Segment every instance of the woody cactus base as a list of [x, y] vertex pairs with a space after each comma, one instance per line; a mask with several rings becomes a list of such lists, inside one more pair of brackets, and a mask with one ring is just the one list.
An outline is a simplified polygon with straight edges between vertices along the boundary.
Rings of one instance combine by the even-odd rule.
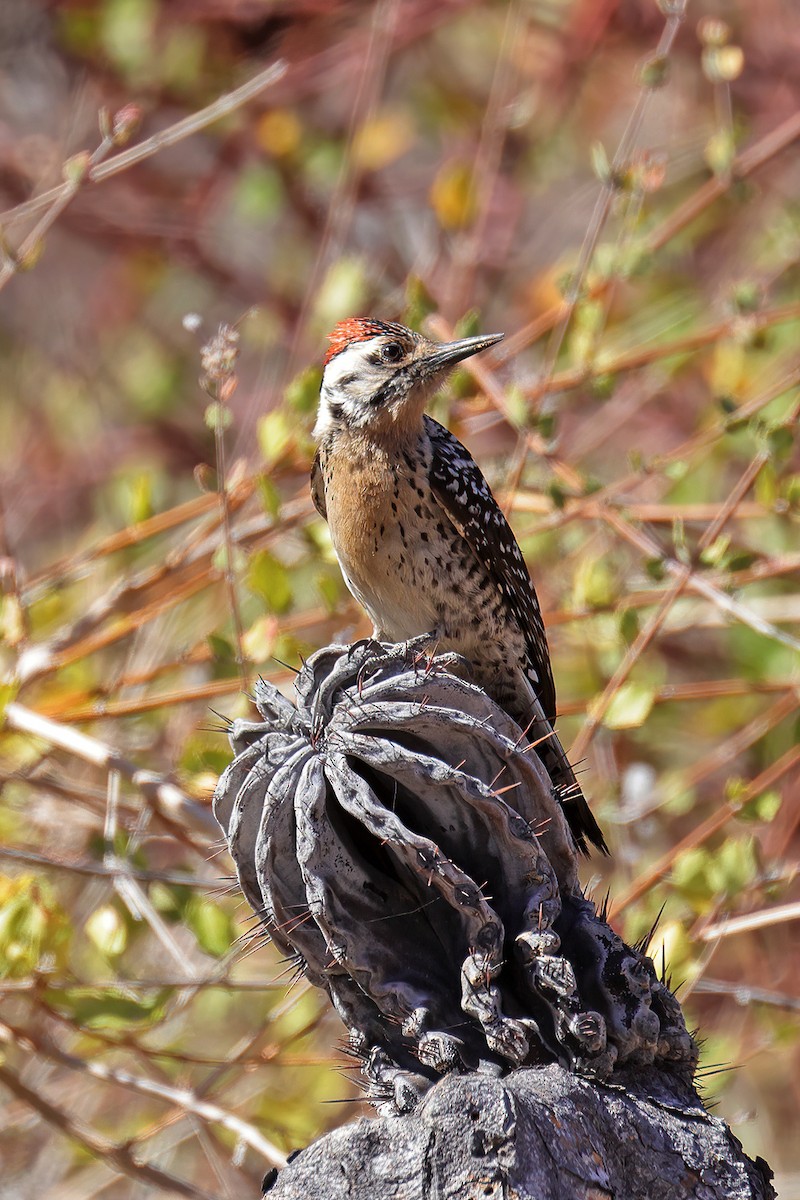
[[229, 734], [236, 757], [218, 784], [213, 808], [226, 836], [244, 894], [278, 946], [330, 997], [348, 1029], [353, 1050], [363, 1060], [370, 1096], [387, 1114], [412, 1110], [437, 1077], [453, 1072], [501, 1075], [516, 1067], [554, 1063], [582, 1075], [607, 1081], [618, 1070], [658, 1063], [689, 1082], [698, 1056], [677, 1003], [645, 954], [624, 944], [580, 891], [574, 844], [546, 772], [518, 727], [485, 693], [465, 679], [467, 665], [453, 655], [419, 656], [406, 648], [368, 641], [352, 647], [331, 646], [313, 655], [296, 678], [297, 708], [263, 680], [255, 690], [260, 722], [235, 722]]
[[337, 1129], [295, 1156], [283, 1171], [271, 1170], [263, 1181], [270, 1200], [306, 1200], [310, 1195], [332, 1200], [474, 1200], [775, 1200], [770, 1169], [762, 1159], [750, 1160], [723, 1121], [706, 1112], [691, 1086], [655, 1065], [622, 1068], [604, 1085], [554, 1065], [516, 1070], [497, 1080], [481, 1074], [447, 1076], [431, 1089], [414, 1111], [403, 1118], [366, 1118]]

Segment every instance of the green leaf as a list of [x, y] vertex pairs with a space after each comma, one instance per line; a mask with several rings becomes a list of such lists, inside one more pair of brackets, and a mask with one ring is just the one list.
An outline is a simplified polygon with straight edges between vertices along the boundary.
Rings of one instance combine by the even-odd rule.
[[455, 324], [454, 333], [454, 338], [459, 339], [478, 335], [481, 331], [481, 315], [479, 309], [474, 308], [467, 310]]
[[573, 603], [576, 610], [607, 608], [615, 599], [617, 594], [617, 582], [613, 571], [606, 558], [584, 558], [577, 569], [573, 589]]
[[779, 497], [780, 492], [778, 478], [773, 463], [768, 461], [761, 469], [755, 481], [754, 492], [756, 500], [767, 508], [772, 508]]
[[274, 614], [268, 614], [260, 616], [242, 635], [242, 648], [245, 656], [251, 663], [263, 663], [272, 656], [278, 634], [278, 621]]
[[800, 474], [792, 474], [784, 481], [784, 493], [787, 501], [794, 507], [800, 507]]
[[767, 437], [769, 451], [772, 457], [779, 460], [788, 458], [792, 453], [794, 446], [794, 432], [787, 426], [778, 426], [770, 431]]
[[637, 610], [630, 608], [625, 608], [620, 615], [619, 622], [620, 634], [624, 642], [629, 645], [633, 642], [638, 634], [640, 626], [639, 616]]
[[711, 853], [704, 847], [693, 847], [678, 855], [673, 864], [670, 877], [675, 888], [696, 907], [707, 908], [715, 890], [709, 876], [712, 859]]
[[281, 498], [278, 490], [268, 476], [262, 474], [258, 476], [258, 487], [261, 500], [265, 513], [274, 520], [278, 519], [280, 515], [281, 505]]
[[316, 586], [327, 609], [331, 613], [335, 611], [341, 597], [342, 589], [337, 578], [330, 575], [318, 575], [315, 580]]
[[367, 268], [365, 262], [355, 257], [342, 257], [331, 264], [317, 292], [314, 307], [314, 319], [323, 331], [330, 329], [337, 321], [362, 310], [367, 298]]
[[224, 910], [204, 897], [194, 896], [187, 907], [185, 919], [188, 927], [195, 936], [202, 950], [211, 956], [219, 958], [226, 954], [234, 943], [235, 937], [232, 920]]
[[507, 389], [506, 398], [507, 414], [514, 427], [522, 429], [531, 422], [531, 411], [530, 402], [519, 386], [513, 384]]
[[101, 954], [105, 957], [112, 958], [121, 955], [126, 948], [128, 940], [128, 931], [124, 920], [114, 905], [109, 904], [96, 909], [89, 917], [85, 924], [85, 930], [87, 935]]
[[653, 557], [646, 560], [645, 565], [645, 569], [649, 577], [656, 582], [662, 582], [666, 576], [666, 570], [664, 560], [659, 557]]
[[736, 149], [732, 134], [727, 130], [719, 130], [710, 137], [705, 148], [705, 158], [707, 164], [715, 175], [725, 175], [729, 170], [734, 160]]
[[758, 872], [758, 864], [755, 838], [749, 837], [729, 837], [714, 854], [709, 869], [709, 877], [716, 893], [734, 897], [756, 880]]
[[0, 876], [0, 977], [20, 978], [30, 974], [41, 966], [45, 958], [60, 964], [64, 962], [73, 932], [67, 914], [58, 902], [52, 888], [47, 881], [28, 874], [11, 877]]
[[48, 1002], [55, 1009], [69, 1016], [74, 1023], [88, 1029], [125, 1029], [143, 1024], [151, 1024], [161, 1019], [166, 1011], [166, 1004], [172, 993], [172, 989], [167, 988], [141, 995], [129, 994], [119, 989], [87, 989], [75, 988], [62, 990], [50, 989], [47, 993]]
[[540, 411], [538, 414], [534, 414], [530, 422], [531, 428], [536, 429], [545, 440], [549, 440], [553, 437], [556, 427], [556, 416], [555, 412]]
[[322, 375], [320, 369], [315, 366], [304, 370], [289, 383], [285, 393], [285, 399], [288, 406], [293, 409], [304, 414], [309, 414], [315, 412], [318, 402]]
[[592, 144], [590, 153], [593, 171], [598, 179], [605, 184], [609, 182], [611, 178], [611, 165], [607, 153], [603, 144], [599, 141], [596, 141]]
[[294, 435], [286, 414], [281, 409], [276, 409], [261, 418], [257, 426], [257, 434], [259, 445], [264, 462], [268, 466], [272, 466], [281, 459], [294, 439]]
[[732, 339], [722, 341], [716, 345], [712, 358], [710, 384], [714, 397], [729, 397], [735, 400], [740, 396], [747, 379], [747, 348], [741, 343]]
[[763, 304], [765, 296], [764, 286], [756, 280], [743, 279], [735, 283], [731, 290], [731, 302], [738, 313], [747, 314], [759, 311]]
[[768, 823], [773, 820], [781, 808], [782, 800], [781, 794], [774, 790], [769, 790], [745, 802], [737, 813], [737, 818], [744, 822], [761, 822]]
[[674, 551], [674, 556], [678, 561], [687, 566], [691, 564], [691, 553], [686, 536], [685, 526], [682, 518], [678, 518], [673, 521], [672, 528]]
[[242, 168], [239, 174], [234, 195], [234, 211], [235, 217], [255, 225], [280, 214], [284, 199], [284, 189], [279, 173], [271, 166], [262, 162], [255, 162]]
[[0, 684], [0, 722], [4, 717], [7, 705], [14, 700], [19, 689], [19, 682], [12, 681], [7, 683]]
[[475, 178], [471, 164], [458, 161], [451, 161], [443, 164], [439, 169], [432, 183], [429, 195], [431, 207], [443, 229], [451, 231], [464, 229], [471, 225], [477, 213], [477, 199]]
[[160, 881], [153, 881], [148, 890], [148, 896], [156, 911], [168, 920], [173, 922], [181, 920], [192, 895], [190, 888], [166, 884]]
[[212, 652], [215, 661], [225, 663], [235, 662], [236, 655], [232, 643], [220, 635], [216, 634], [210, 634], [207, 638], [207, 643]]
[[129, 506], [130, 522], [137, 523], [143, 521], [152, 516], [154, 511], [153, 494], [153, 476], [149, 473], [139, 473], [128, 483], [129, 495]]
[[154, 50], [156, 6], [152, 0], [109, 0], [101, 9], [102, 18], [94, 18], [100, 21], [103, 47], [109, 59], [124, 71], [147, 74], [148, 68], [152, 70], [157, 60]]
[[741, 802], [748, 789], [747, 781], [742, 776], [728, 776], [725, 782], [725, 799], [730, 803], [736, 805]]
[[643, 724], [649, 715], [654, 703], [655, 693], [653, 687], [633, 681], [629, 681], [620, 687], [614, 696], [603, 719], [603, 724], [609, 729], [621, 729], [638, 728]]
[[290, 608], [292, 600], [292, 591], [288, 570], [276, 557], [265, 549], [256, 553], [250, 561], [247, 574], [247, 584], [253, 592], [264, 600], [271, 612], [278, 614], [284, 613]]
[[618, 380], [618, 376], [612, 373], [606, 373], [593, 376], [588, 382], [588, 386], [591, 393], [594, 398], [601, 401], [608, 400], [613, 394], [617, 385]]
[[217, 402], [213, 402], [206, 407], [204, 415], [204, 421], [207, 427], [214, 432], [225, 432], [231, 425], [233, 421], [233, 413], [228, 405]]
[[223, 542], [215, 551], [212, 557], [212, 564], [215, 569], [223, 573], [227, 572], [230, 566], [234, 573], [242, 572], [247, 562], [246, 557], [242, 549], [236, 545], [231, 545], [230, 564], [229, 563], [229, 546]]
[[732, 551], [727, 557], [724, 564], [726, 570], [730, 572], [740, 571], [748, 569], [756, 560], [757, 556], [753, 553], [745, 550], [740, 550], [736, 551]]
[[558, 481], [552, 479], [547, 487], [547, 493], [556, 509], [561, 510], [564, 508], [568, 497], [567, 493]]
[[406, 283], [406, 312], [405, 323], [412, 329], [419, 329], [426, 316], [436, 310], [437, 305], [420, 276], [410, 274]]
[[689, 470], [689, 463], [683, 459], [677, 459], [666, 464], [663, 469], [665, 476], [671, 480], [677, 482], [685, 478]]
[[694, 948], [685, 925], [679, 921], [668, 921], [663, 924], [659, 922], [647, 950], [648, 955], [654, 963], [657, 971], [661, 971], [662, 963], [673, 976], [677, 972], [680, 978], [685, 978], [692, 970], [692, 962], [694, 955]]
[[178, 383], [179, 376], [175, 357], [157, 336], [146, 331], [142, 326], [136, 327], [115, 345], [111, 360], [122, 394], [119, 401], [128, 411], [131, 407], [140, 415], [148, 419], [159, 418], [176, 406], [181, 389]]
[[673, 816], [683, 816], [692, 810], [696, 802], [696, 794], [694, 789], [682, 787], [678, 778], [673, 783], [671, 788], [664, 787], [666, 798], [663, 805], [663, 810]]
[[719, 535], [711, 544], [701, 551], [700, 559], [705, 565], [714, 566], [719, 566], [722, 562], [731, 543], [731, 534], [724, 533]]

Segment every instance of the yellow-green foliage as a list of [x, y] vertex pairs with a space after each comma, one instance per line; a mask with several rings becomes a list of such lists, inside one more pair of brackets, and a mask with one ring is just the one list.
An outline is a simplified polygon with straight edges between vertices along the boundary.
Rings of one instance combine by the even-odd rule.
[[[209, 795], [228, 758], [223, 718], [244, 715], [259, 672], [291, 688], [292, 667], [317, 646], [369, 632], [344, 587], [307, 487], [315, 404], [327, 329], [354, 312], [401, 319], [438, 337], [506, 329], [497, 358], [457, 373], [433, 409], [473, 450], [511, 516], [545, 608], [559, 694], [561, 739], [572, 748], [614, 856], [584, 871], [626, 938], [641, 937], [665, 909], [652, 943], [707, 1045], [705, 1064], [731, 1066], [705, 1085], [749, 1151], [798, 1176], [795, 1082], [800, 1066], [797, 854], [800, 461], [797, 448], [800, 211], [796, 205], [797, 71], [787, 66], [797, 37], [791, 6], [698, 2], [681, 24], [679, 3], [432, 3], [428, 0], [189, 6], [161, 0], [88, 0], [80, 4], [10, 6], [0, 73], [4, 208], [0, 266], [1, 482], [0, 974], [3, 1183], [23, 1194], [139, 1196], [141, 1189], [218, 1197], [251, 1194], [276, 1156], [351, 1117], [356, 1090], [342, 1073], [339, 1021], [259, 937], [209, 819]], [[112, 171], [115, 157], [238, 86], [284, 54], [291, 67], [280, 83], [133, 166]], [[227, 362], [199, 388], [200, 348], [223, 322], [236, 326]], [[143, 1183], [143, 1162], [164, 1175]]]

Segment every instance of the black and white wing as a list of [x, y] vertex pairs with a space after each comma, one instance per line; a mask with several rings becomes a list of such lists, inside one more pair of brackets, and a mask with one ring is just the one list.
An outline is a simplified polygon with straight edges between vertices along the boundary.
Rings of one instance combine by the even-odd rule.
[[326, 504], [324, 482], [320, 451], [318, 450], [315, 456], [311, 470], [310, 479], [310, 488], [313, 503], [318, 513], [327, 521], [327, 509]]
[[481, 471], [466, 449], [448, 430], [426, 415], [425, 426], [433, 451], [430, 473], [431, 489], [448, 518], [482, 563], [501, 592], [525, 639], [528, 659], [525, 670], [537, 701], [532, 712], [532, 730], [537, 731], [536, 711], [539, 707], [552, 731], [551, 738], [545, 733], [536, 751], [548, 771], [579, 851], [587, 853], [587, 839], [604, 852], [608, 851], [603, 835], [584, 797], [565, 752], [555, 732], [556, 698], [546, 634], [536, 593], [518, 544]]
[[507, 604], [525, 639], [529, 660], [528, 673], [530, 682], [548, 720], [554, 724], [556, 716], [556, 696], [545, 629], [537, 596], [519, 546], [480, 469], [464, 446], [444, 427], [426, 414], [425, 426], [433, 451], [430, 473], [431, 489], [452, 523], [487, 570]]

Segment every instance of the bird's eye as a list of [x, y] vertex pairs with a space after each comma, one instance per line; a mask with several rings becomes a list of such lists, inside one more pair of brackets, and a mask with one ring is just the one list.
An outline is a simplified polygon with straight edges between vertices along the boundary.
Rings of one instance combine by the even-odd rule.
[[392, 363], [398, 362], [403, 357], [403, 348], [398, 342], [390, 342], [383, 346], [381, 353], [384, 361]]

